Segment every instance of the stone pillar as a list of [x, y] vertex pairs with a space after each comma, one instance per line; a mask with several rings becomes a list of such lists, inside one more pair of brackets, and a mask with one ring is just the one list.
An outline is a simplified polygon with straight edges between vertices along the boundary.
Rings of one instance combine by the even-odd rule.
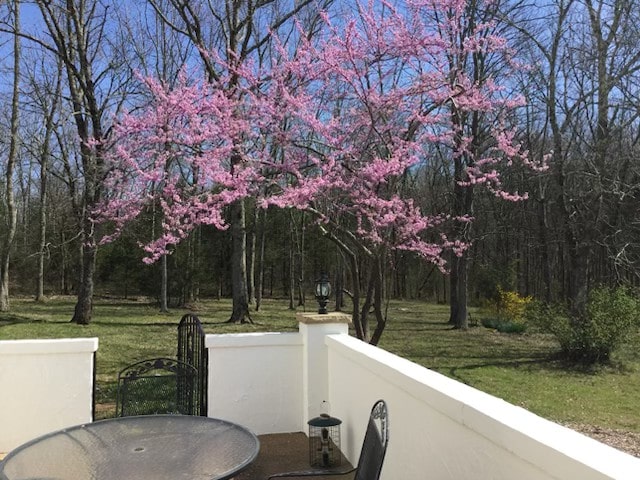
[[329, 397], [328, 386], [328, 354], [325, 339], [326, 335], [339, 334], [348, 334], [348, 330], [351, 319], [350, 315], [339, 312], [332, 312], [327, 314], [305, 313], [298, 313], [299, 330], [302, 336], [303, 346], [303, 425], [307, 425], [308, 420], [319, 415], [324, 402], [328, 401]]

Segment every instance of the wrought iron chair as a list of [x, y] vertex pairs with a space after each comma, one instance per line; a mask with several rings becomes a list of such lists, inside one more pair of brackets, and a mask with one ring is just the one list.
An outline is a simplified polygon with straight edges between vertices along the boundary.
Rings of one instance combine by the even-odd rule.
[[194, 410], [193, 385], [197, 380], [197, 372], [194, 366], [178, 360], [167, 358], [154, 358], [141, 361], [126, 367], [118, 374], [118, 381], [116, 405], [116, 416], [120, 417], [137, 415], [174, 414], [192, 415]]
[[274, 478], [318, 476], [343, 475], [356, 472], [352, 480], [378, 480], [380, 476], [387, 447], [389, 434], [387, 404], [382, 400], [378, 400], [372, 408], [360, 455], [357, 466], [351, 469], [318, 469], [302, 471], [280, 473], [274, 474], [268, 477], [270, 479]]

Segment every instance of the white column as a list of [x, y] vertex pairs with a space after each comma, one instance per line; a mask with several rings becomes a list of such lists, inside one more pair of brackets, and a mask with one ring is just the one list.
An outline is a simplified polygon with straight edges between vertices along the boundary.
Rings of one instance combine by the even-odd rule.
[[348, 335], [349, 324], [351, 320], [349, 315], [338, 312], [333, 312], [326, 314], [298, 313], [297, 318], [303, 341], [303, 416], [302, 423], [305, 427], [309, 419], [316, 417], [320, 414], [324, 402], [328, 402], [329, 398], [328, 383], [328, 352], [325, 340], [326, 335], [341, 334]]
[[5, 453], [25, 442], [41, 435], [63, 428], [92, 421], [92, 405], [94, 373], [94, 354], [98, 348], [98, 338], [77, 338], [73, 339], [44, 339], [0, 341], [0, 453]]

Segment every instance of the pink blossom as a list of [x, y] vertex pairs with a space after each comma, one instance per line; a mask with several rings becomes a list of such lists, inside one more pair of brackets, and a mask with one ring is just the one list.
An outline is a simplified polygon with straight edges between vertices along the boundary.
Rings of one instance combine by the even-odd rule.
[[399, 249], [414, 253], [444, 270], [443, 253], [448, 250], [460, 255], [468, 246], [441, 233], [448, 223], [473, 221], [470, 217], [452, 218], [444, 214], [426, 215], [416, 201], [400, 191], [402, 180], [432, 160], [432, 144], [449, 150], [451, 158], [469, 158], [466, 179], [460, 183], [465, 186], [482, 186], [503, 200], [514, 201], [526, 199], [526, 193], [505, 191], [501, 173], [516, 164], [542, 171], [546, 160], [532, 161], [516, 140], [516, 133], [498, 121], [491, 133], [491, 148], [481, 155], [474, 155], [474, 139], [456, 127], [451, 115], [476, 112], [501, 118], [499, 112], [522, 106], [522, 98], [509, 96], [496, 78], [477, 83], [464, 68], [451, 64], [451, 60], [472, 52], [511, 54], [504, 39], [491, 33], [491, 23], [476, 25], [461, 45], [458, 39], [466, 21], [464, 0], [407, 0], [397, 9], [389, 2], [359, 3], [356, 15], [333, 25], [328, 15], [321, 14], [326, 30], [314, 41], [303, 39], [294, 54], [274, 37], [274, 57], [262, 63], [232, 58], [226, 62], [213, 52], [206, 52], [223, 73], [218, 81], [206, 82], [204, 75], [181, 73], [174, 88], [152, 78], [143, 79], [152, 100], [146, 107], [120, 117], [107, 158], [108, 175], [103, 185], [110, 195], [95, 211], [96, 220], [109, 220], [115, 230], [102, 240], [111, 242], [125, 226], [155, 202], [163, 214], [162, 234], [144, 246], [149, 263], [168, 253], [198, 225], [208, 224], [220, 229], [228, 228], [223, 213], [226, 206], [248, 197], [256, 197], [258, 206], [292, 207], [312, 211], [320, 224], [335, 221], [351, 222], [360, 241], [369, 246]]

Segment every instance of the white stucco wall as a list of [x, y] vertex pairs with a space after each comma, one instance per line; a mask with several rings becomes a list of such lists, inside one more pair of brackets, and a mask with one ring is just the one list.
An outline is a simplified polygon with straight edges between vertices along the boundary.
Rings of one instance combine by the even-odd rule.
[[356, 464], [371, 405], [381, 398], [389, 404], [390, 443], [383, 470], [382, 480], [464, 480], [468, 479], [517, 480], [637, 480], [640, 476], [640, 460], [506, 402], [347, 335], [345, 325], [312, 324], [301, 323], [299, 334], [267, 333], [224, 335], [208, 335], [205, 342], [209, 350], [209, 414], [244, 424], [259, 434], [302, 431], [307, 432], [306, 418], [319, 412], [320, 402], [327, 401], [330, 414], [342, 419], [342, 449], [352, 463]]
[[329, 394], [333, 415], [343, 419], [342, 448], [353, 463], [359, 453], [369, 410], [377, 399], [383, 398], [389, 406], [390, 441], [382, 476], [382, 480], [407, 480], [428, 478], [435, 480], [495, 479], [508, 480], [600, 480], [609, 479], [628, 480], [640, 478], [640, 460], [571, 430], [539, 417], [525, 410], [346, 335], [335, 335], [326, 338], [329, 354]]
[[94, 355], [98, 347], [98, 338], [85, 338], [83, 339], [15, 340], [0, 341], [0, 452], [6, 453], [23, 443], [41, 435], [69, 426], [92, 421], [92, 412]]
[[303, 414], [302, 347], [302, 336], [298, 333], [251, 333], [247, 334], [206, 335], [205, 342], [209, 354], [208, 400], [208, 416], [222, 418], [237, 422], [248, 427], [257, 434], [301, 431]]

